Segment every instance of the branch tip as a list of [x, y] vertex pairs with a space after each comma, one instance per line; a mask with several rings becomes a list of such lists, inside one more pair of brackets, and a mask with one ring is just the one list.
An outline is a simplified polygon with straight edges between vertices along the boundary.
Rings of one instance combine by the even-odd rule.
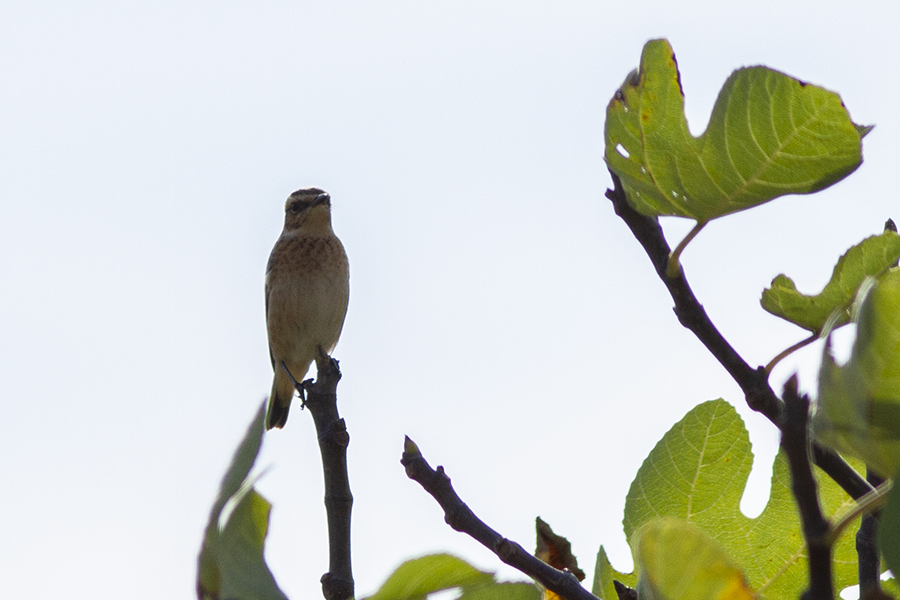
[[404, 455], [408, 455], [409, 458], [420, 457], [421, 453], [417, 445], [407, 436], [405, 436], [404, 445]]
[[443, 509], [445, 522], [454, 529], [468, 535], [493, 552], [502, 561], [534, 579], [547, 589], [551, 590], [564, 600], [599, 600], [585, 589], [574, 576], [554, 568], [526, 551], [521, 545], [502, 536], [481, 520], [462, 500], [454, 489], [442, 466], [433, 469], [427, 462], [407, 436], [405, 447], [415, 447], [416, 455], [405, 452], [401, 461], [406, 468], [407, 476], [421, 485]]

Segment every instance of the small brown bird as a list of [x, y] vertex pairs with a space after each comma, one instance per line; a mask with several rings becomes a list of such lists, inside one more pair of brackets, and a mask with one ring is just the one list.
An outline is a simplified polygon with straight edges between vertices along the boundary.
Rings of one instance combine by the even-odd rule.
[[329, 354], [338, 342], [346, 314], [349, 297], [349, 264], [344, 248], [332, 230], [330, 195], [318, 188], [296, 190], [286, 201], [284, 229], [273, 249], [268, 262], [265, 287], [266, 314], [270, 356], [274, 372], [274, 381], [268, 404], [266, 421], [267, 429], [283, 428], [295, 390], [294, 381], [301, 382], [313, 362], [318, 359], [320, 349]]

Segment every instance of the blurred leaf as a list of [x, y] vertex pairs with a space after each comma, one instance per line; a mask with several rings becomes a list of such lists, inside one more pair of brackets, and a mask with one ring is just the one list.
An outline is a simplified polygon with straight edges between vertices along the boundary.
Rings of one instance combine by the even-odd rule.
[[826, 323], [835, 311], [841, 311], [831, 327], [836, 328], [850, 322], [850, 307], [855, 296], [867, 276], [879, 276], [895, 265], [900, 255], [900, 235], [889, 230], [885, 233], [867, 238], [847, 251], [837, 262], [830, 280], [821, 293], [814, 296], [805, 295], [798, 292], [793, 281], [785, 275], [778, 275], [772, 282], [771, 287], [763, 291], [761, 305], [767, 311], [816, 334], [821, 334]]
[[639, 71], [631, 72], [608, 105], [605, 129], [605, 160], [621, 180], [630, 203], [640, 212], [652, 216], [672, 215], [691, 218], [703, 223], [720, 216], [747, 209], [786, 194], [812, 193], [835, 183], [856, 169], [862, 161], [861, 138], [869, 129], [854, 124], [837, 94], [762, 66], [735, 70], [720, 91], [706, 132], [696, 139], [690, 134], [684, 111], [684, 98], [674, 52], [666, 39], [650, 40], [643, 49]]
[[548, 524], [538, 517], [536, 523], [537, 542], [535, 556], [544, 562], [557, 569], [561, 570], [568, 569], [580, 581], [585, 580], [585, 573], [578, 567], [577, 558], [571, 553], [571, 544], [565, 537], [555, 534]]
[[267, 533], [271, 504], [254, 490], [250, 489], [242, 498], [231, 515], [219, 538], [217, 554], [221, 576], [221, 598], [246, 600], [253, 599], [287, 599], [278, 587], [263, 557], [264, 544]]
[[900, 494], [896, 485], [889, 493], [886, 505], [881, 511], [878, 523], [877, 536], [877, 541], [879, 549], [886, 565], [895, 574], [900, 573]]
[[890, 578], [881, 582], [882, 590], [892, 598], [900, 598], [900, 586], [895, 578]]
[[[779, 452], [774, 462], [769, 502], [757, 518], [748, 518], [739, 509], [752, 464], [752, 456], [748, 433], [734, 408], [721, 399], [699, 404], [666, 433], [641, 466], [627, 496], [623, 526], [629, 539], [644, 524], [661, 517], [672, 517], [694, 525], [718, 542], [743, 570], [749, 586], [763, 597], [778, 598], [797, 598], [807, 584], [807, 562], [797, 509], [791, 492], [788, 468], [783, 453]], [[836, 544], [833, 553], [835, 585], [840, 589], [856, 582], [856, 555], [853, 535], [843, 535]], [[843, 510], [853, 502], [832, 480], [816, 469], [822, 508], [827, 516]]]
[[457, 600], [541, 600], [541, 591], [536, 585], [528, 583], [518, 582], [520, 583], [497, 583], [475, 588], [462, 594]]
[[480, 571], [458, 558], [447, 554], [434, 554], [411, 560], [403, 563], [392, 573], [378, 591], [367, 600], [409, 600], [424, 599], [428, 594], [447, 589], [459, 587], [467, 590], [494, 583], [492, 574]]
[[[218, 496], [211, 510], [198, 562], [197, 594], [199, 598], [239, 600], [286, 600], [263, 559], [263, 548], [268, 526], [268, 518], [271, 505], [253, 489], [246, 487], [247, 477], [255, 462], [262, 442], [266, 406], [263, 402], [239, 446], [223, 479]], [[221, 523], [225, 506], [231, 504], [234, 508], [223, 528]]]
[[592, 589], [592, 594], [605, 600], [617, 600], [618, 596], [614, 585], [614, 581], [618, 581], [631, 588], [635, 588], [637, 584], [637, 575], [634, 573], [622, 573], [615, 570], [611, 565], [603, 546], [601, 546], [599, 550], [595, 566], [594, 579]]
[[859, 313], [857, 324], [857, 335], [847, 366], [838, 366], [831, 355], [830, 344], [825, 347], [819, 377], [818, 407], [812, 420], [817, 438], [840, 451], [860, 458], [878, 473], [895, 473], [900, 467], [900, 271], [892, 269], [869, 287], [864, 286], [858, 301]]
[[638, 589], [639, 597], [656, 600], [749, 600], [756, 597], [747, 585], [740, 569], [731, 559], [721, 545], [697, 527], [683, 520], [668, 518], [650, 521], [638, 530], [632, 543], [641, 574]]

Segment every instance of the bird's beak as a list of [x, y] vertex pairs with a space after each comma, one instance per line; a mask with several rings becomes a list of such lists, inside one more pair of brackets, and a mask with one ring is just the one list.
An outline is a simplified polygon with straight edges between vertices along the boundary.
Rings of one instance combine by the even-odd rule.
[[327, 193], [322, 193], [317, 196], [310, 205], [310, 208], [314, 207], [321, 204], [330, 204], [330, 195]]

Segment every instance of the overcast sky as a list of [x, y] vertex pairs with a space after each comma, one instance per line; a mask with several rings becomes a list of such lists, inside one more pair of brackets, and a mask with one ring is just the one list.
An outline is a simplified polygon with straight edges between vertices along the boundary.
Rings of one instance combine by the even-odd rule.
[[[637, 468], [659, 438], [696, 403], [721, 396], [734, 404], [748, 423], [758, 462], [745, 508], [761, 511], [777, 436], [770, 424], [749, 412], [737, 387], [671, 313], [671, 301], [639, 246], [602, 196], [610, 181], [602, 159], [604, 108], [650, 38], [667, 36], [677, 53], [692, 132], [702, 133], [720, 85], [737, 66], [764, 64], [839, 92], [856, 123], [877, 125], [864, 142], [865, 164], [847, 180], [818, 195], [789, 197], [709, 224], [682, 257], [688, 278], [716, 324], [748, 362], [762, 365], [805, 333], [761, 311], [758, 294], [784, 271], [806, 293], [821, 291], [839, 254], [900, 214], [896, 184], [900, 152], [896, 37], [899, 11], [895, 2], [647, 2], [82, 2], [6, 1], [0, 11], [0, 277], [0, 466], [4, 496], [0, 518], [0, 598], [193, 598], [197, 554], [207, 514], [234, 448], [272, 383], [264, 322], [263, 277], [268, 254], [282, 227], [284, 198], [297, 188], [315, 185], [332, 193], [334, 227], [351, 257], [351, 300], [342, 338], [335, 352], [344, 372], [338, 400], [351, 436], [349, 455], [354, 504], [354, 566], [359, 597], [371, 593], [401, 560], [447, 550], [504, 577], [516, 576], [480, 545], [447, 527], [435, 502], [406, 477], [399, 462], [404, 434], [414, 438], [432, 465], [443, 464], [460, 494], [493, 528], [531, 548], [536, 515], [568, 538], [590, 580], [600, 543], [619, 569], [631, 569], [621, 525], [624, 497]], [[309, 414], [295, 409], [286, 428], [266, 436], [259, 489], [274, 504], [267, 555], [278, 582], [291, 598], [316, 598], [327, 560], [321, 469]], [[806, 389], [813, 389], [818, 346], [789, 359], [773, 375], [776, 386], [799, 367]], [[673, 246], [691, 224], [666, 219]]]

